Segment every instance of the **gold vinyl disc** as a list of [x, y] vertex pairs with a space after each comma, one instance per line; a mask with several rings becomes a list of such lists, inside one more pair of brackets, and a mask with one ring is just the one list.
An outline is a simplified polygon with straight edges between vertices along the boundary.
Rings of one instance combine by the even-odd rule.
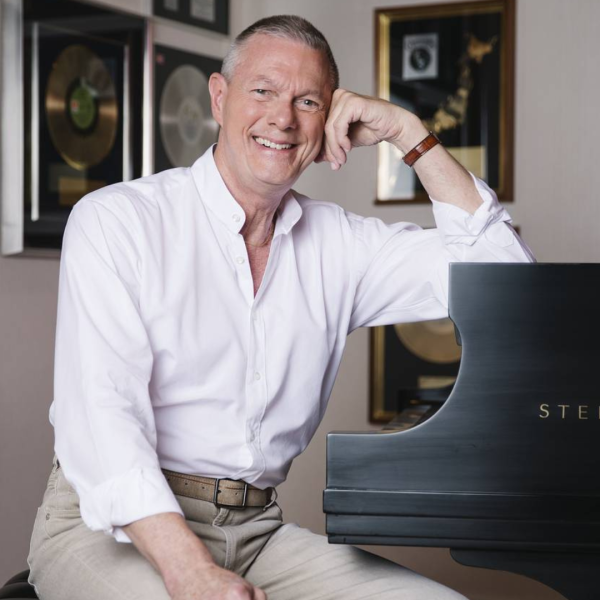
[[172, 71], [161, 93], [159, 112], [160, 134], [167, 157], [174, 167], [189, 167], [212, 144], [217, 141], [219, 127], [212, 116], [210, 98], [207, 79], [203, 72], [191, 65], [183, 65]]
[[101, 58], [84, 45], [73, 44], [62, 51], [54, 63], [47, 83], [45, 99], [46, 116], [51, 139], [58, 152], [71, 167], [83, 171], [102, 162], [110, 152], [115, 142], [119, 115], [115, 87], [109, 72]]
[[435, 364], [447, 364], [460, 361], [461, 353], [461, 348], [456, 342], [453, 322], [448, 318], [436, 320], [412, 323], [395, 324], [395, 330], [400, 340], [408, 350], [421, 359]]

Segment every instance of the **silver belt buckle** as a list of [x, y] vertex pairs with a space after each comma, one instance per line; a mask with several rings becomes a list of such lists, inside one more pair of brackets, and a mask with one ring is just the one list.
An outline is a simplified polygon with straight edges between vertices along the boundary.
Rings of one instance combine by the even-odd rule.
[[221, 479], [217, 478], [215, 481], [215, 488], [212, 502], [218, 507], [229, 508], [239, 508], [241, 509], [246, 508], [247, 495], [248, 491], [248, 485], [245, 481], [244, 483], [242, 502], [241, 505], [236, 504], [232, 505], [222, 503], [218, 501], [218, 494], [220, 493], [219, 486]]

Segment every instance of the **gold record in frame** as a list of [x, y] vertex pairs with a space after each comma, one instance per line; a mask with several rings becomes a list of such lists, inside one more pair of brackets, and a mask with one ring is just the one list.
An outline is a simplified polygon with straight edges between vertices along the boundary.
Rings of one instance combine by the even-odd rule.
[[118, 122], [118, 107], [114, 83], [103, 61], [85, 45], [73, 44], [64, 49], [60, 54], [54, 64], [46, 88], [45, 104], [48, 127], [53, 144], [63, 159], [73, 168], [82, 171], [99, 164], [108, 156], [115, 142]]
[[418, 357], [423, 360], [437, 364], [449, 364], [459, 361], [461, 356], [461, 349], [456, 342], [453, 322], [448, 318], [422, 322], [396, 324], [394, 327], [397, 335], [406, 348]]
[[190, 167], [200, 155], [212, 144], [218, 140], [218, 125], [212, 116], [210, 95], [208, 89], [208, 80], [204, 73], [193, 65], [182, 65], [173, 71], [166, 82], [161, 95], [159, 113], [160, 133], [166, 154], [174, 167]]

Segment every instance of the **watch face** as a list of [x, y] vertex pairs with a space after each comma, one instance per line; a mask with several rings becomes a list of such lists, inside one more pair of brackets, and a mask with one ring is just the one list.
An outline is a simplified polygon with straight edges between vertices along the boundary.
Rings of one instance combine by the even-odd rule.
[[418, 47], [412, 51], [411, 55], [409, 60], [411, 65], [415, 71], [425, 71], [430, 64], [432, 60], [431, 54], [427, 48], [422, 47]]

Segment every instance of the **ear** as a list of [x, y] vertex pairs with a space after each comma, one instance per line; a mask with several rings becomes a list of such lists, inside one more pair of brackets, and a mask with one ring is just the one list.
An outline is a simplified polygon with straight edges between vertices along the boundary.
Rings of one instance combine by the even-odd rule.
[[224, 107], [227, 95], [228, 87], [228, 83], [221, 73], [214, 73], [210, 76], [209, 83], [209, 90], [211, 97], [211, 108], [213, 116], [217, 123], [222, 127], [223, 123], [223, 117]]

